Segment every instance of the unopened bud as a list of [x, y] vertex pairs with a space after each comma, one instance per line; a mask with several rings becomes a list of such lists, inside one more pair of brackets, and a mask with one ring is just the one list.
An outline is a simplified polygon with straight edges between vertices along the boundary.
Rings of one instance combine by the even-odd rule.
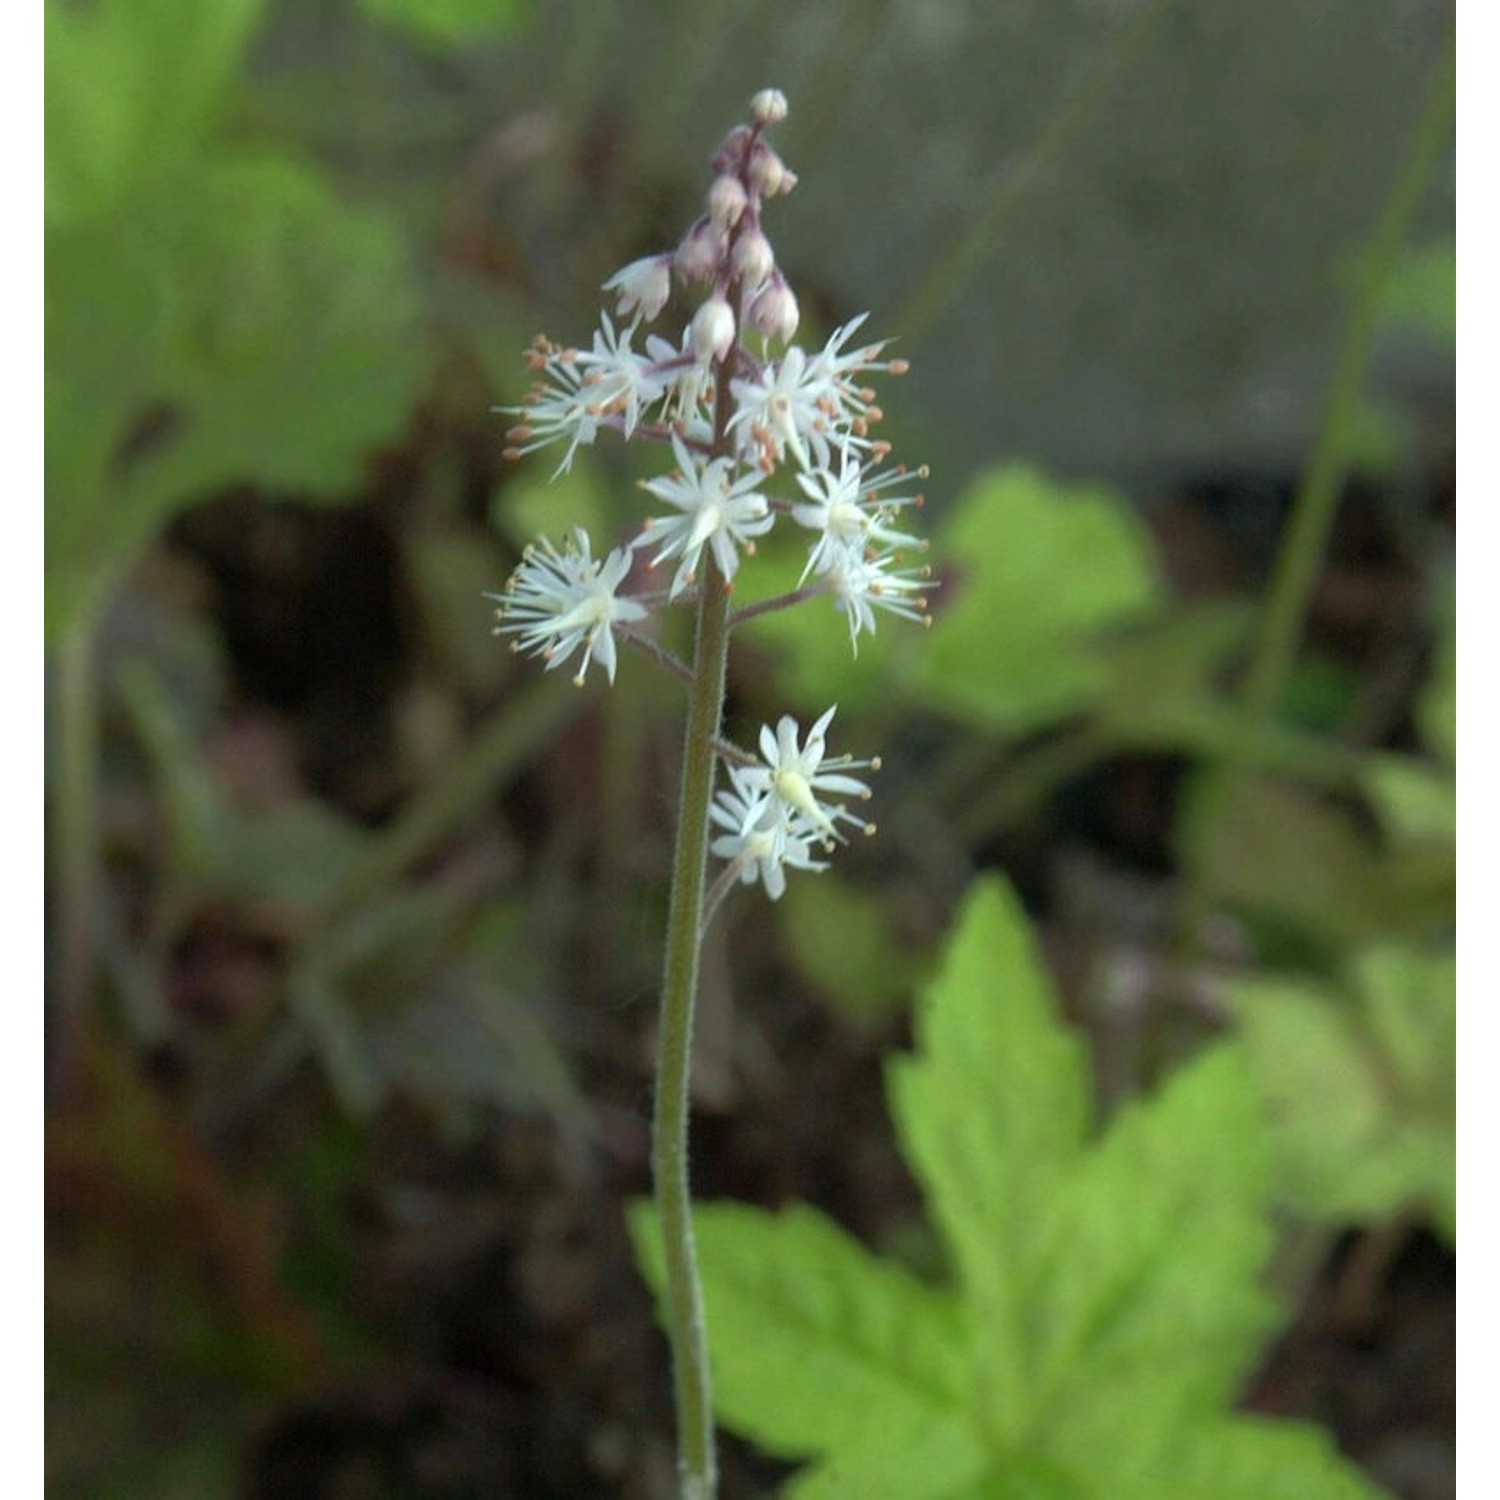
[[746, 314], [751, 325], [766, 337], [788, 342], [795, 336], [799, 322], [799, 310], [795, 296], [778, 273], [754, 298]]
[[737, 173], [742, 164], [745, 150], [751, 136], [751, 128], [742, 124], [732, 128], [711, 160], [712, 171], [720, 175]]
[[734, 316], [728, 305], [722, 298], [715, 296], [708, 299], [700, 306], [690, 325], [690, 341], [697, 359], [702, 363], [722, 359], [728, 352], [734, 341], [736, 329]]
[[764, 127], [779, 124], [787, 118], [788, 104], [784, 95], [779, 89], [767, 88], [757, 92], [750, 101], [750, 116], [755, 123]]
[[724, 233], [707, 219], [701, 219], [684, 239], [676, 252], [675, 263], [679, 273], [688, 283], [711, 280], [719, 271], [727, 242]]
[[746, 191], [738, 176], [722, 175], [717, 177], [707, 197], [708, 216], [712, 224], [723, 230], [731, 228], [738, 222], [748, 202]]
[[796, 175], [788, 169], [776, 151], [764, 141], [757, 141], [751, 154], [747, 169], [747, 178], [752, 189], [762, 197], [771, 197], [789, 192], [796, 183]]
[[731, 266], [735, 275], [741, 278], [747, 288], [758, 288], [774, 270], [774, 255], [770, 242], [759, 229], [750, 229], [739, 238], [734, 247], [731, 258]]

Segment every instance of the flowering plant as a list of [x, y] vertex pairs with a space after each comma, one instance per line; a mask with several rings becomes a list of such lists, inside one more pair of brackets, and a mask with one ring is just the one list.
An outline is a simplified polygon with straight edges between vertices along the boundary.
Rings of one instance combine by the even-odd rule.
[[[640, 487], [661, 506], [631, 543], [598, 559], [582, 529], [560, 547], [545, 538], [528, 549], [497, 603], [497, 632], [513, 635], [512, 649], [540, 656], [549, 669], [577, 659], [577, 685], [596, 662], [614, 683], [618, 641], [639, 648], [690, 686], [667, 942], [652, 1163], [665, 1252], [666, 1307], [673, 1349], [682, 1493], [697, 1500], [714, 1495], [716, 1484], [705, 1331], [693, 1247], [686, 1165], [689, 1058], [700, 941], [707, 923], [734, 885], [759, 883], [773, 901], [785, 892], [787, 870], [816, 873], [827, 866], [813, 855], [847, 841], [840, 825], [874, 833], [843, 799], [868, 800], [870, 787], [851, 772], [879, 768], [879, 762], [826, 753], [832, 706], [805, 733], [790, 715], [760, 731], [758, 759], [721, 736], [728, 643], [737, 622], [827, 596], [845, 617], [853, 651], [881, 612], [926, 624], [926, 567], [907, 563], [927, 545], [901, 527], [906, 512], [924, 503], [912, 486], [928, 472], [890, 463], [890, 445], [874, 434], [883, 416], [868, 377], [904, 374], [906, 361], [885, 357], [885, 342], [856, 343], [865, 315], [843, 324], [816, 353], [794, 344], [800, 311], [762, 224], [764, 208], [798, 183], [765, 134], [788, 113], [782, 93], [766, 88], [751, 99], [749, 121], [730, 130], [712, 159], [713, 179], [703, 211], [675, 250], [635, 260], [603, 283], [616, 300], [585, 351], [537, 337], [526, 356], [537, 379], [508, 432], [508, 459], [561, 443], [560, 473], [605, 430], [668, 450], [672, 469]], [[808, 558], [796, 590], [736, 611], [733, 582], [760, 540], [780, 522], [808, 533]], [[697, 610], [693, 660], [682, 662], [656, 642], [644, 626], [653, 611], [683, 603]], [[661, 318], [672, 296], [674, 279], [699, 298], [676, 343], [643, 329]], [[671, 567], [666, 589], [624, 594], [638, 550], [647, 554], [646, 571]], [[726, 862], [714, 888], [707, 890], [708, 853]], [[718, 761], [726, 763], [727, 786], [713, 790]]]

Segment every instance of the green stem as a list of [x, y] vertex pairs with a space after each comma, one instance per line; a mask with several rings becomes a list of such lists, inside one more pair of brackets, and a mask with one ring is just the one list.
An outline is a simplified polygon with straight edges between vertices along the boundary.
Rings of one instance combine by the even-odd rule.
[[707, 560], [698, 612], [693, 685], [690, 696], [667, 935], [654, 1120], [653, 1165], [657, 1205], [665, 1250], [667, 1320], [673, 1355], [682, 1493], [696, 1500], [710, 1500], [717, 1486], [706, 1333], [693, 1242], [687, 1148], [691, 1054], [715, 753], [727, 668], [729, 593], [711, 560]]
[[1455, 94], [1455, 48], [1451, 28], [1424, 106], [1364, 256], [1352, 306], [1346, 320], [1314, 450], [1294, 501], [1291, 519], [1275, 567], [1254, 653], [1243, 685], [1236, 732], [1205, 788], [1199, 846], [1188, 870], [1188, 886], [1178, 924], [1180, 942], [1191, 952], [1213, 901], [1212, 880], [1219, 856], [1223, 818], [1247, 769], [1260, 762], [1274, 714], [1294, 662], [1349, 461], [1350, 439], [1381, 314], [1381, 295], [1404, 244], [1433, 167], [1451, 132]]
[[57, 773], [51, 816], [58, 900], [57, 1040], [56, 1051], [58, 1087], [65, 1092], [76, 1064], [78, 1047], [91, 1004], [95, 964], [95, 919], [99, 893], [99, 818], [97, 778], [99, 730], [93, 614], [84, 611], [58, 643], [55, 656]]

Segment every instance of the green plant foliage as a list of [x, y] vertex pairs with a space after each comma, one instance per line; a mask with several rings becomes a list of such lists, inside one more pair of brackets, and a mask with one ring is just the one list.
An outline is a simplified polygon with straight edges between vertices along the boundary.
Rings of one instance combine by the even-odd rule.
[[1308, 1218], [1339, 1224], [1381, 1218], [1398, 1212], [1423, 1211], [1452, 1243], [1455, 1229], [1455, 1153], [1454, 1126], [1456, 970], [1454, 957], [1389, 945], [1368, 949], [1354, 962], [1343, 992], [1310, 980], [1268, 977], [1234, 980], [1229, 991], [1275, 1134], [1282, 1194], [1289, 1206]]
[[1139, 620], [1161, 600], [1161, 590], [1145, 530], [1118, 494], [1099, 486], [1064, 486], [1027, 467], [1002, 467], [983, 472], [960, 499], [933, 544], [944, 571], [944, 586], [935, 596], [935, 623], [915, 686], [931, 703], [1003, 733], [1023, 733], [1090, 706], [1109, 680], [1099, 638], [1108, 629]]
[[[48, 0], [45, 12], [45, 92], [46, 216], [49, 225], [89, 218], [123, 204], [144, 183], [169, 176], [192, 159], [210, 137], [263, 8], [261, 0], [99, 0], [85, 7]], [[103, 238], [95, 248], [106, 262], [113, 247]]]
[[781, 929], [796, 964], [851, 1018], [870, 1020], [889, 1014], [910, 992], [915, 963], [892, 934], [889, 912], [880, 893], [856, 889], [829, 873], [819, 879], [799, 882], [793, 895], [778, 905]]
[[[1233, 804], [1225, 811], [1207, 877], [1218, 898], [1255, 926], [1262, 939], [1316, 965], [1335, 962], [1350, 948], [1366, 945], [1393, 932], [1428, 938], [1451, 929], [1454, 897], [1454, 866], [1451, 848], [1439, 844], [1409, 844], [1388, 850], [1372, 837], [1354, 810], [1288, 782], [1256, 777], [1240, 784]], [[1191, 841], [1202, 837], [1200, 806], [1191, 798], [1183, 817], [1183, 836]]]
[[[353, 488], [368, 450], [397, 430], [425, 376], [429, 359], [421, 337], [419, 301], [399, 234], [381, 215], [342, 203], [315, 171], [289, 158], [236, 156], [215, 159], [169, 187], [157, 187], [105, 217], [48, 233], [47, 391], [49, 614], [56, 625], [86, 603], [178, 507], [233, 482], [254, 482], [316, 496]], [[146, 418], [155, 419], [149, 437], [137, 437]]]
[[1382, 320], [1388, 327], [1413, 329], [1448, 347], [1456, 341], [1456, 244], [1452, 239], [1435, 241], [1420, 247], [1407, 250], [1397, 262], [1382, 292]]
[[256, 154], [224, 146], [221, 118], [263, 8], [256, 0], [101, 0], [93, 6], [47, 6], [46, 423], [48, 628], [52, 633], [89, 612], [174, 509], [229, 483], [249, 482], [316, 495], [353, 488], [370, 447], [389, 438], [408, 411], [428, 368], [417, 297], [400, 234], [382, 215], [344, 203], [314, 169], [289, 154]]
[[[916, 1018], [916, 1052], [891, 1064], [889, 1092], [901, 1140], [949, 1253], [953, 1283], [937, 1288], [878, 1258], [808, 1206], [773, 1214], [731, 1204], [700, 1206], [695, 1215], [720, 1413], [726, 1424], [778, 1455], [810, 1462], [786, 1490], [792, 1497], [870, 1495], [958, 1500], [1236, 1500], [1368, 1500], [1377, 1493], [1313, 1427], [1232, 1416], [1232, 1400], [1279, 1314], [1257, 1282], [1271, 1248], [1268, 1162], [1252, 1079], [1237, 1046], [1218, 1046], [1185, 1067], [1152, 1099], [1127, 1106], [1097, 1138], [1084, 1047], [1064, 1025], [1015, 896], [998, 880], [974, 889]], [[654, 1287], [663, 1284], [659, 1240], [650, 1206], [636, 1205], [631, 1222], [641, 1262]]]
[[521, 549], [543, 534], [560, 546], [576, 527], [581, 527], [593, 537], [607, 537], [619, 530], [618, 520], [611, 520], [609, 499], [599, 465], [588, 453], [577, 454], [570, 469], [553, 477], [540, 463], [532, 463], [510, 477], [493, 497], [489, 513], [492, 524], [516, 547]]
[[1415, 757], [1393, 754], [1377, 754], [1369, 757], [1362, 776], [1365, 789], [1386, 833], [1397, 843], [1424, 842], [1453, 844], [1456, 837], [1456, 788], [1451, 775], [1434, 769]]
[[456, 45], [482, 39], [493, 39], [511, 30], [524, 19], [527, 10], [522, 0], [360, 0], [360, 8], [371, 19], [397, 26], [421, 42], [440, 47]]

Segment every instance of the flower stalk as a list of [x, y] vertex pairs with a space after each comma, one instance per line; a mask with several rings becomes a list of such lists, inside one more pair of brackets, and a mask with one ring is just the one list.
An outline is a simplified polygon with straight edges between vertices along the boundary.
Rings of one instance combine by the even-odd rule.
[[[717, 1484], [707, 1326], [694, 1249], [688, 1146], [694, 1017], [703, 934], [736, 885], [761, 885], [772, 901], [785, 894], [788, 871], [815, 873], [828, 867], [816, 856], [849, 841], [839, 825], [875, 832], [839, 799], [870, 797], [867, 784], [846, 773], [880, 764], [825, 752], [832, 707], [803, 732], [791, 715], [761, 729], [757, 758], [721, 735], [731, 632], [742, 620], [819, 599], [843, 614], [853, 650], [882, 612], [926, 624], [926, 569], [899, 565], [927, 545], [899, 525], [923, 500], [908, 485], [927, 471], [884, 466], [891, 446], [872, 434], [883, 415], [866, 380], [873, 374], [903, 375], [906, 361], [883, 358], [884, 342], [853, 344], [866, 315], [850, 319], [813, 355], [792, 344], [800, 315], [761, 220], [766, 201], [792, 191], [798, 179], [763, 137], [786, 116], [786, 100], [774, 89], [752, 99], [749, 122], [731, 129], [715, 155], [705, 211], [674, 251], [633, 261], [603, 284], [616, 300], [586, 351], [537, 337], [525, 358], [538, 379], [507, 435], [511, 460], [553, 443], [565, 445], [559, 472], [604, 432], [669, 449], [671, 469], [639, 487], [669, 510], [646, 521], [635, 541], [597, 558], [582, 530], [560, 548], [544, 538], [528, 549], [497, 604], [497, 631], [550, 668], [575, 662], [578, 686], [594, 666], [615, 682], [618, 637], [688, 687], [659, 1030], [651, 1164], [662, 1253], [662, 1306], [672, 1350], [681, 1497], [714, 1500]], [[741, 569], [777, 522], [809, 536], [807, 563], [794, 593], [732, 611], [731, 590]], [[661, 609], [691, 607], [697, 620], [690, 665], [656, 643], [647, 618]], [[675, 282], [702, 292], [676, 343], [641, 331], [667, 308]], [[626, 592], [640, 552], [672, 574], [665, 589]], [[709, 856], [727, 862], [709, 891]], [[721, 759], [729, 785], [715, 788]]]

